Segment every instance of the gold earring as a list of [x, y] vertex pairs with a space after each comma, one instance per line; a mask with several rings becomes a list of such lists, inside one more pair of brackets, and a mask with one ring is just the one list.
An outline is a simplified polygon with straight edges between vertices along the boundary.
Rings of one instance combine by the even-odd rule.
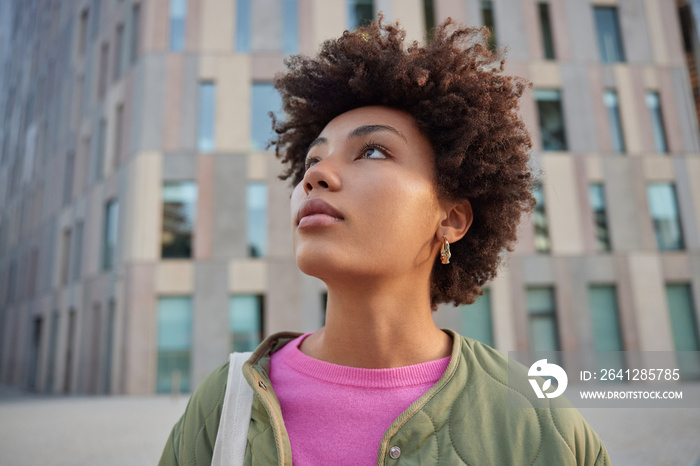
[[447, 240], [445, 235], [443, 235], [443, 243], [441, 247], [440, 258], [441, 256], [441, 263], [444, 264], [449, 264], [449, 260], [451, 256], [450, 248], [449, 247], [449, 243]]

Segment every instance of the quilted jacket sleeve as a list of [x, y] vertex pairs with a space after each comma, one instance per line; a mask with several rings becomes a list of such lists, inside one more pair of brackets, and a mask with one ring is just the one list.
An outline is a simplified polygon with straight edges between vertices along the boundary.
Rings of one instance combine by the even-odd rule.
[[560, 406], [549, 411], [558, 435], [567, 445], [573, 454], [577, 465], [602, 466], [610, 466], [610, 459], [606, 447], [598, 435], [577, 409], [573, 408], [569, 400], [562, 397], [556, 400], [555, 404]]
[[609, 457], [606, 449], [604, 445], [601, 445], [601, 446], [598, 457], [595, 463], [595, 466], [611, 466], [610, 458]]
[[220, 419], [226, 387], [229, 364], [227, 363], [218, 368], [195, 390], [190, 399], [183, 415], [173, 428], [167, 441], [158, 466], [210, 466]]

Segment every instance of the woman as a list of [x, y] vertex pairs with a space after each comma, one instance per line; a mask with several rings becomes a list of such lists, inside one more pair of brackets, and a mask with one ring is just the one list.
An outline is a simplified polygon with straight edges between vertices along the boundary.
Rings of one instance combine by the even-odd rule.
[[[283, 100], [284, 122], [275, 122], [277, 155], [288, 167], [281, 179], [292, 179], [292, 220], [297, 264], [304, 273], [320, 278], [329, 287], [325, 327], [312, 334], [276, 333], [263, 342], [243, 366], [243, 374], [254, 391], [244, 464], [383, 464], [398, 461], [408, 464], [610, 464], [604, 445], [577, 411], [563, 400], [551, 400], [548, 408], [509, 408], [508, 395], [528, 400], [534, 398], [523, 370], [521, 382], [508, 381], [507, 358], [488, 346], [434, 326], [431, 313], [441, 301], [468, 305], [495, 274], [505, 251], [512, 251], [520, 216], [533, 209], [532, 178], [527, 163], [532, 141], [516, 112], [519, 98], [529, 83], [519, 78], [500, 75], [504, 65], [484, 47], [482, 31], [453, 26], [450, 20], [437, 28], [431, 44], [404, 46], [405, 33], [397, 25], [383, 25], [380, 20], [325, 44], [316, 58], [296, 56], [287, 60], [288, 71], [275, 80]], [[221, 415], [228, 365], [224, 365], [199, 386], [166, 445], [161, 464], [210, 464]]]

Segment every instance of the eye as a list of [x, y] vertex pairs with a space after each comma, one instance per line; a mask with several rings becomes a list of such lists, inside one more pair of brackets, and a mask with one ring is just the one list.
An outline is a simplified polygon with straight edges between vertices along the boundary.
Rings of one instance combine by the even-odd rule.
[[384, 159], [388, 158], [387, 154], [388, 150], [381, 146], [377, 144], [370, 143], [363, 146], [361, 152], [362, 158], [369, 159]]
[[307, 170], [316, 163], [317, 163], [320, 161], [316, 158], [307, 158], [305, 162], [305, 171]]

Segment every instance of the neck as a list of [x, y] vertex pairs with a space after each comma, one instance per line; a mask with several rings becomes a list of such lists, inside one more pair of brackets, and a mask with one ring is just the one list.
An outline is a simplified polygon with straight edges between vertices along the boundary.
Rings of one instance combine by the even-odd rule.
[[314, 358], [341, 365], [366, 368], [382, 368], [399, 367], [426, 362], [450, 356], [452, 344], [450, 336], [436, 327], [430, 307], [429, 289], [417, 289], [415, 280], [395, 280], [378, 284], [375, 280], [364, 280], [361, 284], [356, 281], [348, 282], [346, 277], [346, 282], [328, 282], [328, 297], [325, 327], [305, 339], [301, 347], [302, 352]]

